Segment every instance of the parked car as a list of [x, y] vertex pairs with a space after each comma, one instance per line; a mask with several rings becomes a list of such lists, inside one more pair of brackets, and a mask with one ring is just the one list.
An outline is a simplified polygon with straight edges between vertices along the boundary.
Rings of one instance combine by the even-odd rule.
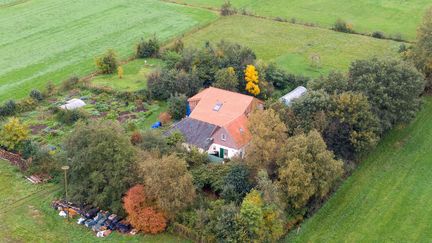
[[102, 212], [98, 212], [96, 216], [92, 219], [89, 219], [84, 223], [86, 227], [90, 227], [89, 228], [95, 225], [103, 216]]
[[131, 226], [128, 222], [124, 220], [120, 220], [122, 221], [119, 221], [116, 225], [117, 230], [122, 233], [129, 233], [132, 227]]
[[99, 212], [100, 210], [97, 208], [92, 208], [88, 210], [84, 215], [85, 217], [90, 219], [91, 218], [95, 217]]
[[93, 231], [100, 231], [100, 229], [103, 225], [108, 219], [109, 213], [107, 212], [103, 212], [101, 217], [100, 218], [92, 228]]

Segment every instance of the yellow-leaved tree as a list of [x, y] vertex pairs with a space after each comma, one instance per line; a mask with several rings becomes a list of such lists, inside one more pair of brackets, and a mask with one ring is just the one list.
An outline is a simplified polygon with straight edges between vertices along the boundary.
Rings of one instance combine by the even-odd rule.
[[244, 72], [245, 73], [246, 87], [245, 86], [246, 91], [255, 96], [259, 95], [260, 93], [260, 89], [258, 84], [259, 82], [259, 75], [254, 65], [247, 65], [247, 66]]
[[1, 145], [5, 147], [9, 150], [13, 150], [17, 149], [20, 144], [25, 140], [28, 138], [29, 133], [29, 129], [25, 125], [20, 122], [18, 118], [13, 118], [8, 119], [10, 120], [3, 126], [3, 127], [0, 131], [0, 145]]
[[122, 65], [121, 67], [120, 65], [117, 69], [118, 78], [121, 79], [123, 78], [124, 72]]

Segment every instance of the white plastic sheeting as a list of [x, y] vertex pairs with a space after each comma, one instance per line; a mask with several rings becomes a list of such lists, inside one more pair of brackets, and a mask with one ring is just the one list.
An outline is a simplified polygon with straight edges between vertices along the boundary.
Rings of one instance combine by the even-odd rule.
[[60, 108], [62, 109], [69, 110], [73, 110], [82, 107], [86, 105], [86, 103], [80, 99], [72, 99], [68, 101], [67, 102], [65, 105], [61, 105]]
[[298, 87], [292, 91], [280, 98], [280, 101], [287, 105], [290, 105], [294, 100], [299, 98], [304, 95], [307, 91], [306, 87], [300, 86]]

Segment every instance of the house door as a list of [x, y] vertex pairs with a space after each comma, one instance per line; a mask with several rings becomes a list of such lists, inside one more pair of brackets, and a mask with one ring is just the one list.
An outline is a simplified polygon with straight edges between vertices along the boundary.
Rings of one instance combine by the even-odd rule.
[[224, 149], [222, 148], [220, 148], [219, 158], [220, 156], [220, 158], [224, 158]]

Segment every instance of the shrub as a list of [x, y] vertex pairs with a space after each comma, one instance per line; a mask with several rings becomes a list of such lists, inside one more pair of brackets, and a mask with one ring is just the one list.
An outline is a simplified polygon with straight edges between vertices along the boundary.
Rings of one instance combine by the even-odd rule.
[[56, 117], [58, 121], [67, 125], [71, 125], [81, 119], [84, 120], [88, 118], [88, 114], [83, 110], [80, 109], [68, 110], [59, 109], [56, 113]]
[[371, 36], [375, 38], [382, 39], [386, 38], [385, 37], [384, 33], [380, 31], [376, 31], [374, 32], [373, 32]]
[[143, 58], [156, 57], [159, 55], [160, 47], [160, 43], [156, 36], [153, 36], [153, 37], [149, 39], [146, 42], [143, 38], [141, 41], [137, 46], [136, 51], [136, 57], [139, 58]]
[[143, 137], [139, 131], [134, 131], [131, 136], [131, 142], [133, 145], [137, 145], [143, 142]]
[[338, 19], [333, 26], [332, 29], [333, 30], [340, 32], [349, 33], [354, 33], [352, 25], [347, 23], [343, 20], [342, 19]]
[[184, 48], [184, 44], [182, 40], [181, 39], [177, 39], [174, 43], [172, 47], [170, 48], [173, 52], [174, 51], [178, 53], [181, 53], [182, 52]]
[[168, 50], [163, 53], [162, 58], [164, 60], [166, 68], [171, 69], [175, 68], [175, 67], [177, 63], [181, 58], [181, 55], [178, 53], [177, 52]]
[[117, 64], [118, 66], [117, 59], [115, 52], [111, 49], [110, 49], [103, 55], [97, 58], [96, 59], [96, 65], [99, 70], [100, 71], [104, 74], [110, 74], [114, 73], [117, 69]]
[[23, 112], [30, 111], [36, 108], [37, 106], [37, 101], [35, 99], [31, 98], [27, 98], [20, 100], [16, 105], [16, 111], [19, 112]]
[[59, 165], [60, 165], [58, 161], [56, 159], [52, 154], [51, 150], [47, 147], [43, 147], [41, 148], [36, 150], [34, 154], [32, 156], [32, 161], [28, 170], [27, 173], [32, 174], [45, 174], [53, 176], [57, 176], [61, 170]]
[[37, 143], [34, 142], [30, 140], [25, 140], [22, 145], [21, 151], [20, 151], [22, 156], [24, 159], [28, 159], [33, 156], [39, 151], [39, 147], [38, 147]]
[[46, 85], [44, 90], [43, 91], [43, 96], [46, 97], [47, 97], [53, 94], [56, 88], [52, 81], [48, 81]]
[[162, 112], [161, 114], [160, 112], [159, 119], [159, 120], [162, 124], [163, 125], [164, 125], [170, 122], [172, 117], [171, 116], [168, 112]]
[[67, 91], [72, 89], [76, 87], [79, 81], [79, 78], [77, 76], [73, 76], [63, 81], [61, 87], [63, 91]]
[[30, 93], [30, 97], [36, 101], [38, 101], [38, 102], [43, 100], [43, 96], [41, 92], [39, 90], [33, 89]]
[[220, 12], [222, 16], [227, 16], [236, 14], [236, 11], [232, 6], [230, 1], [225, 1], [223, 5], [221, 7]]
[[9, 100], [3, 105], [2, 110], [3, 116], [9, 116], [15, 114], [17, 111], [17, 107], [16, 102], [12, 100]]
[[172, 118], [176, 120], [179, 120], [185, 117], [186, 116], [187, 104], [187, 98], [185, 95], [181, 94], [182, 95], [176, 95], [171, 97], [168, 101], [168, 111]]
[[10, 118], [8, 122], [4, 125], [0, 131], [0, 145], [8, 149], [9, 150], [15, 150], [28, 138], [29, 134], [29, 129], [25, 125], [20, 122], [18, 118]]

